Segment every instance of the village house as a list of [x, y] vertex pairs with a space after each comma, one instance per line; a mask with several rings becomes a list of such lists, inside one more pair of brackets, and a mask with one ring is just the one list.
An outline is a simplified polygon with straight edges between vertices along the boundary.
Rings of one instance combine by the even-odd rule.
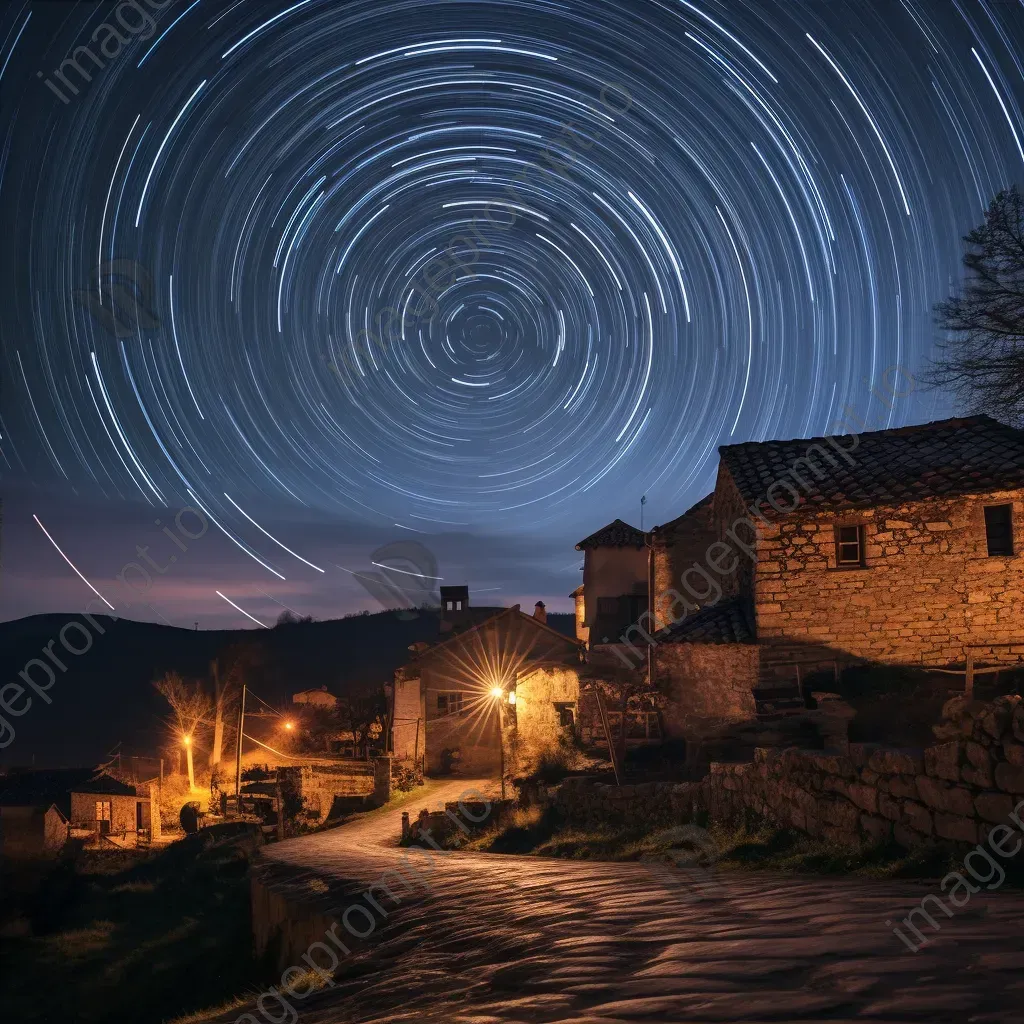
[[[1014, 663], [1024, 655], [1024, 533], [1024, 433], [983, 415], [853, 435], [721, 446], [716, 489], [680, 517], [652, 530], [646, 547], [652, 596], [649, 607], [607, 646], [626, 664], [644, 664], [669, 695], [663, 715], [666, 735], [695, 739], [757, 715], [759, 699], [788, 687], [799, 695], [803, 677], [823, 669], [835, 674], [852, 662], [929, 666], [963, 665], [967, 660]], [[602, 581], [596, 562], [589, 576], [595, 595], [622, 588], [615, 572]], [[591, 624], [601, 613], [587, 605], [577, 617]]]
[[518, 605], [505, 609], [490, 609], [481, 617], [468, 605], [468, 588], [442, 588], [442, 639], [436, 645], [413, 644], [413, 661], [396, 672], [392, 696], [392, 750], [396, 758], [423, 759], [425, 772], [442, 773], [456, 768], [465, 773], [494, 774], [509, 750], [503, 750], [499, 719], [508, 726], [522, 715], [536, 737], [529, 740], [528, 749], [536, 755], [547, 741], [557, 742], [558, 733], [576, 713], [580, 685], [573, 667], [579, 665], [579, 643], [547, 625], [545, 606], [538, 601], [532, 616], [522, 612]]
[[572, 595], [576, 601], [577, 639], [593, 644], [612, 643], [648, 608], [649, 572], [648, 535], [621, 520], [617, 519], [577, 543], [576, 550], [584, 552], [583, 583]]
[[292, 704], [306, 705], [330, 710], [337, 706], [338, 698], [327, 690], [326, 685], [319, 688], [309, 689], [292, 694]]
[[6, 855], [29, 856], [43, 855], [57, 851], [70, 834], [105, 845], [136, 845], [140, 838], [147, 842], [160, 833], [159, 813], [152, 813], [153, 800], [150, 786], [129, 785], [104, 772], [89, 768], [17, 772], [0, 778], [0, 851]]

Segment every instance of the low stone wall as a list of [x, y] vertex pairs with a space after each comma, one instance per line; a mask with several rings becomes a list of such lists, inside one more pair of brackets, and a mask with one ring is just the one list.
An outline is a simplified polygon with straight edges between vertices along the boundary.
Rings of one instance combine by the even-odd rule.
[[713, 820], [731, 820], [748, 810], [781, 824], [850, 848], [891, 840], [909, 849], [939, 841], [973, 845], [984, 840], [994, 825], [1009, 822], [1013, 813], [1024, 814], [1024, 708], [1019, 697], [1004, 697], [985, 703], [957, 697], [945, 704], [942, 723], [934, 728], [940, 742], [922, 750], [894, 750], [867, 744], [851, 744], [847, 754], [797, 749], [756, 749], [753, 763], [713, 763], [707, 776], [699, 782], [655, 782], [617, 787], [585, 777], [569, 778], [553, 788], [535, 784], [521, 789], [521, 803], [553, 807], [569, 821], [590, 825], [613, 823], [653, 828], [689, 820], [697, 811], [706, 811]]
[[896, 750], [851, 743], [849, 755], [832, 755], [811, 751], [757, 751], [754, 763], [742, 765], [716, 764], [703, 784], [701, 798], [713, 818], [729, 817], [746, 808], [811, 834], [849, 845], [893, 839], [908, 849], [939, 840], [972, 845], [985, 839], [994, 825], [1007, 822], [1016, 805], [1024, 801], [1024, 710], [1019, 697], [1005, 697], [986, 703], [954, 698], [943, 708], [943, 722], [934, 730], [942, 742], [921, 750]]
[[520, 784], [519, 801], [521, 806], [536, 806], [551, 808], [567, 821], [588, 826], [611, 824], [641, 827], [666, 826], [688, 820], [692, 815], [701, 784], [690, 782], [651, 782], [619, 786], [585, 776], [568, 777], [557, 785]]

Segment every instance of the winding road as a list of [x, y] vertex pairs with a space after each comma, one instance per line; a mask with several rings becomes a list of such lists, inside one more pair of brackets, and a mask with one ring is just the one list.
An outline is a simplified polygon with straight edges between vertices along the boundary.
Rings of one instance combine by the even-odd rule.
[[[921, 952], [910, 952], [885, 924], [902, 919], [935, 886], [758, 874], [724, 874], [697, 900], [691, 888], [638, 863], [599, 863], [452, 852], [435, 854], [427, 883], [411, 895], [397, 886], [399, 906], [379, 896], [388, 918], [363, 942], [343, 935], [351, 948], [331, 988], [293, 1004], [306, 1024], [391, 1022], [465, 1024], [611, 1024], [669, 1022], [867, 1021], [878, 1022], [1024, 1022], [1024, 896], [1013, 891], [980, 893], [950, 919], [940, 916], [941, 929]], [[361, 899], [360, 891], [400, 864], [400, 811], [374, 814], [339, 829], [267, 847], [264, 859], [284, 890], [317, 893], [336, 916]], [[462, 780], [432, 791], [430, 804], [456, 799], [473, 784]], [[426, 800], [408, 805], [415, 812]]]

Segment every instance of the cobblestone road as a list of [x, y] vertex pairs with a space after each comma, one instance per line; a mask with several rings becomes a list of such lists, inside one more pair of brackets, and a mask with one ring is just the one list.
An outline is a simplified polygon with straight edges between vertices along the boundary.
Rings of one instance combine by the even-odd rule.
[[[980, 893], [943, 925], [929, 946], [914, 954], [901, 944], [885, 923], [903, 918], [934, 887], [855, 880], [724, 874], [708, 896], [695, 902], [686, 885], [667, 885], [643, 864], [582, 862], [456, 853], [437, 854], [429, 888], [392, 909], [385, 924], [360, 947], [356, 941], [334, 988], [295, 1005], [307, 1024], [410, 1022], [466, 1024], [623, 1024], [627, 1022], [931, 1021], [1024, 1023], [1024, 896], [1011, 892]], [[398, 812], [267, 848], [266, 858], [281, 873], [329, 889], [339, 912], [356, 900], [358, 891], [398, 864]], [[455, 799], [469, 784], [461, 781], [432, 794], [432, 802]]]

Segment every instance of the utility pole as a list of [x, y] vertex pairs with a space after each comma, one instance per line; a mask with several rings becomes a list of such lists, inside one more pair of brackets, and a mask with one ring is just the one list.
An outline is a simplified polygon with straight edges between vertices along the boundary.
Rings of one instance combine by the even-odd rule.
[[502, 697], [497, 700], [498, 710], [499, 743], [500, 759], [501, 793], [501, 799], [503, 803], [506, 798], [505, 765], [504, 748], [504, 739], [503, 716]]
[[246, 693], [247, 687], [243, 682], [241, 693], [236, 746], [236, 815], [241, 816], [241, 807], [240, 796], [242, 748], [242, 742], [244, 723]]

